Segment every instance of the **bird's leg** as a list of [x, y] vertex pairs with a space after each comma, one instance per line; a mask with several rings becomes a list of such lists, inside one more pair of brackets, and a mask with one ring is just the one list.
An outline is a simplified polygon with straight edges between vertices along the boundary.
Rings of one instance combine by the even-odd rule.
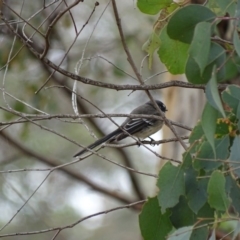
[[139, 147], [141, 146], [141, 142], [140, 144], [141, 140], [141, 139], [138, 138], [137, 145]]
[[155, 145], [156, 144], [152, 143], [156, 141], [152, 138], [150, 137], [147, 137], [151, 140], [150, 145], [154, 147]]

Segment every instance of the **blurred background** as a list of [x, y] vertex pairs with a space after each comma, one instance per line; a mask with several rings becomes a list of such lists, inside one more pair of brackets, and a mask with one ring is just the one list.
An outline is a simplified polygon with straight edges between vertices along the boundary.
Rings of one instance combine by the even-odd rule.
[[[1, 70], [0, 121], [1, 125], [0, 138], [0, 210], [0, 235], [21, 232], [29, 232], [69, 225], [86, 216], [154, 196], [157, 190], [155, 186], [156, 178], [131, 172], [94, 155], [78, 163], [50, 172], [49, 168], [73, 161], [72, 156], [81, 149], [76, 143], [86, 146], [96, 140], [93, 135], [100, 137], [116, 128], [110, 120], [95, 118], [88, 119], [54, 118], [38, 121], [30, 121], [35, 115], [59, 115], [74, 114], [72, 103], [72, 92], [74, 81], [56, 72], [33, 55], [1, 20], [0, 35], [0, 64]], [[139, 84], [129, 63], [120, 38], [111, 2], [102, 0], [93, 13], [95, 2], [90, 0], [78, 4], [60, 18], [53, 27], [49, 36], [49, 49], [46, 57], [55, 64], [68, 71], [100, 82], [118, 84]], [[73, 2], [68, 0], [56, 1], [7, 0], [1, 7], [4, 16], [10, 25], [36, 50], [41, 53], [46, 43], [44, 35], [49, 30], [49, 26], [57, 16]], [[149, 69], [146, 54], [141, 48], [151, 33], [156, 17], [144, 15], [138, 10], [134, 1], [116, 1], [126, 42], [136, 65], [144, 80], [156, 74], [145, 83], [148, 84], [160, 83], [172, 80], [185, 80], [182, 76], [173, 76], [163, 72], [165, 68], [155, 55], [151, 71]], [[105, 239], [124, 240], [141, 239], [138, 223], [141, 205], [129, 209], [123, 209], [91, 218], [60, 232], [56, 239], [87, 239]], [[78, 82], [77, 87], [77, 102], [79, 114], [92, 113], [100, 113], [99, 108], [105, 113], [128, 113], [141, 104], [149, 100], [144, 91], [118, 91], [85, 84]], [[197, 120], [204, 104], [202, 91], [173, 88], [151, 91], [152, 95], [166, 104], [168, 110], [167, 117], [172, 120], [193, 127]], [[163, 162], [151, 152], [143, 147], [133, 146], [124, 149], [104, 148], [99, 152], [113, 161], [146, 173], [157, 174]], [[182, 147], [177, 143], [148, 147], [166, 157], [181, 160]], [[5, 239], [53, 239], [55, 231], [33, 235], [10, 236]], [[152, 136], [155, 140], [173, 138], [171, 131], [165, 126], [163, 130]], [[123, 123], [124, 118], [113, 118], [118, 124]], [[181, 136], [188, 136], [188, 132], [180, 130]], [[27, 171], [9, 171], [27, 168]], [[123, 143], [132, 142], [131, 138]], [[47, 169], [47, 171], [37, 171], [35, 170]], [[80, 63], [81, 68], [76, 70]]]

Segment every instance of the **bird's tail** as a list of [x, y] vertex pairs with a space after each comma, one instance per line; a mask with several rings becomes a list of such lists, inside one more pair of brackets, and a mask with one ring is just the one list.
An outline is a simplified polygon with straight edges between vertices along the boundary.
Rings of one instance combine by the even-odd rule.
[[88, 149], [92, 149], [96, 147], [105, 142], [106, 142], [112, 138], [116, 135], [117, 135], [123, 131], [120, 129], [116, 129], [116, 130], [100, 139], [99, 139], [79, 152], [72, 157], [77, 157], [88, 151]]

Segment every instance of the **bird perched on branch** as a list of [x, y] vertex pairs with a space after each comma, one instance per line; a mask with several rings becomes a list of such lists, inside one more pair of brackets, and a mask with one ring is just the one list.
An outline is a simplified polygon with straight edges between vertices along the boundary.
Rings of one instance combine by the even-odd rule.
[[[131, 135], [136, 137], [140, 139], [144, 139], [150, 136], [158, 131], [163, 127], [164, 121], [159, 119], [149, 118], [132, 118], [128, 117], [121, 125], [121, 126], [112, 132], [98, 140], [93, 143], [74, 155], [74, 157], [77, 157], [88, 151], [88, 149], [92, 149], [106, 142], [108, 143], [117, 142]], [[155, 100], [158, 107], [158, 109], [153, 105], [152, 101], [147, 102], [144, 104], [136, 108], [130, 113], [135, 115], [139, 114], [146, 115], [152, 115], [161, 116], [160, 111], [164, 115], [167, 110], [165, 105], [159, 100]]]

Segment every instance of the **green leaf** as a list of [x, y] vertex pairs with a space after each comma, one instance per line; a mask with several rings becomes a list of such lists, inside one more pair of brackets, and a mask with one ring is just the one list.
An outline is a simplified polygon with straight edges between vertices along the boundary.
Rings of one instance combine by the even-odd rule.
[[210, 45], [211, 41], [210, 42], [211, 32], [211, 23], [205, 22], [201, 22], [196, 25], [194, 32], [193, 40], [192, 41], [189, 50], [189, 54], [195, 61], [198, 65], [200, 69], [200, 71], [202, 74], [207, 64], [208, 60], [209, 53], [210, 49]]
[[156, 0], [138, 0], [137, 2], [137, 6], [141, 12], [145, 13], [146, 14], [154, 15], [156, 14], [162, 9], [166, 8], [170, 6], [172, 2], [172, 0], [160, 0], [162, 1]]
[[169, 72], [173, 74], [180, 74], [184, 73], [187, 60], [188, 56], [188, 51], [189, 45], [176, 40], [171, 39], [167, 34], [166, 29], [166, 27], [161, 31], [160, 38], [161, 43], [158, 52], [160, 59], [166, 66]]
[[198, 172], [193, 169], [188, 169], [185, 174], [186, 188], [186, 195], [188, 200], [188, 204], [192, 211], [196, 214], [198, 213], [198, 212], [203, 206], [207, 201], [207, 193], [206, 188], [207, 190], [208, 179], [206, 178], [202, 178], [204, 179], [197, 180], [198, 174]]
[[209, 239], [210, 240], [216, 240], [216, 238], [215, 229], [213, 229], [211, 236]]
[[172, 215], [171, 213], [170, 219], [172, 223], [172, 225], [176, 228], [180, 228], [186, 226], [194, 225], [197, 220], [197, 218], [196, 216], [189, 207], [187, 201], [184, 196], [181, 196], [179, 200], [178, 204], [171, 209]]
[[232, 121], [231, 123], [230, 115], [229, 118], [218, 118], [217, 123], [215, 134], [216, 139], [217, 138], [221, 138], [225, 136], [230, 134], [230, 135], [236, 130], [236, 126]]
[[203, 220], [199, 222], [198, 225], [202, 225], [207, 224], [210, 226], [214, 224], [214, 216], [215, 212], [213, 208], [212, 209], [207, 201], [204, 206], [199, 210], [197, 217], [202, 219]]
[[225, 80], [230, 80], [234, 78], [238, 75], [239, 71], [239, 70], [238, 66], [240, 62], [240, 58], [239, 57], [235, 55], [236, 56], [234, 56], [226, 62], [225, 67], [226, 71], [226, 75]]
[[[228, 1], [230, 0], [225, 1], [227, 0], [209, 0], [207, 6], [218, 16], [222, 16], [226, 14], [226, 12], [230, 13], [232, 12], [232, 8], [233, 8], [237, 7], [235, 6], [235, 2], [234, 0]], [[233, 16], [232, 14], [231, 16]]]
[[147, 202], [144, 205], [142, 211], [139, 216], [139, 222], [141, 233], [144, 239], [147, 240], [165, 240], [167, 235], [171, 230], [172, 229], [172, 225], [169, 219], [170, 212], [166, 211], [164, 215], [161, 212], [161, 208], [159, 207], [157, 197], [153, 197], [155, 198], [149, 198]]
[[233, 43], [236, 51], [239, 57], [240, 55], [240, 41], [239, 36], [237, 31], [235, 29], [233, 37]]
[[235, 22], [234, 20], [236, 26], [238, 29], [239, 31], [240, 19], [239, 21], [240, 13], [240, 2], [238, 1], [237, 0], [237, 4], [234, 16], [236, 18]]
[[192, 232], [190, 240], [207, 240], [208, 238], [208, 228], [206, 227], [203, 227], [199, 228], [194, 228]]
[[222, 103], [219, 95], [217, 83], [216, 74], [216, 68], [213, 69], [212, 77], [208, 83], [206, 87], [206, 96], [209, 103], [209, 104], [221, 113], [223, 117], [226, 117], [226, 115], [223, 109]]
[[[230, 159], [230, 165], [232, 170], [236, 176], [240, 177], [240, 167], [239, 169], [240, 163], [240, 136], [238, 135], [236, 136], [235, 137], [233, 143], [230, 150], [230, 154], [229, 161]], [[231, 161], [234, 161], [234, 163], [232, 162]]]
[[214, 155], [215, 157], [216, 155], [216, 151], [214, 143], [215, 139], [214, 137], [216, 128], [216, 125], [218, 114], [217, 110], [214, 108], [207, 102], [203, 111], [202, 116], [201, 123], [202, 121], [202, 127], [205, 135], [212, 148]]
[[197, 24], [201, 22], [205, 22], [207, 21], [211, 22], [215, 19], [216, 15], [210, 10], [204, 6], [192, 4], [182, 8], [175, 13], [169, 21], [167, 28], [167, 32], [170, 38], [186, 43], [191, 43], [194, 34], [194, 30]]
[[196, 141], [200, 140], [204, 135], [203, 128], [202, 130], [202, 125], [200, 121], [199, 120], [196, 126], [195, 126], [190, 135], [189, 139], [189, 143], [192, 144]]
[[227, 1], [225, 0], [217, 0], [219, 6], [223, 13], [224, 15], [227, 11], [230, 15], [233, 8], [234, 12], [236, 8], [236, 1], [234, 0]]
[[231, 177], [228, 179], [230, 183], [230, 189], [229, 188], [228, 191], [230, 190], [230, 193], [229, 195], [232, 201], [232, 205], [235, 210], [236, 214], [237, 212], [239, 217], [240, 215], [240, 187], [236, 180]]
[[188, 81], [194, 84], [203, 84], [207, 83], [210, 79], [212, 75], [212, 71], [215, 64], [219, 70], [217, 73], [217, 80], [220, 81], [225, 78], [225, 68], [224, 64], [226, 60], [226, 56], [225, 49], [218, 44], [214, 43], [211, 43], [210, 50], [208, 58], [207, 66], [205, 68], [203, 72], [201, 72], [201, 70], [198, 65], [196, 61], [190, 56], [189, 57], [186, 64], [186, 68], [185, 71]]
[[237, 237], [240, 232], [240, 221], [237, 221], [236, 228], [235, 226], [234, 233], [232, 239], [237, 239]]
[[231, 107], [233, 112], [239, 120], [238, 123], [238, 127], [240, 130], [240, 88], [236, 86], [232, 85], [233, 86], [228, 86], [226, 90], [223, 92], [222, 97], [224, 102], [230, 107]]
[[188, 82], [195, 84], [204, 84], [208, 82], [211, 76], [213, 65], [211, 64], [205, 67], [203, 74], [201, 71], [198, 65], [194, 59], [190, 56], [189, 57], [187, 61], [185, 71]]
[[208, 201], [211, 207], [217, 210], [217, 211], [226, 212], [229, 206], [230, 202], [230, 201], [227, 196], [225, 189], [225, 185], [226, 181], [224, 176], [223, 173], [217, 170], [213, 172], [209, 181], [207, 192], [208, 192]]
[[158, 35], [154, 32], [153, 32], [147, 41], [143, 46], [142, 49], [148, 53], [149, 57], [149, 69], [151, 69], [152, 65], [153, 53], [154, 55], [155, 50], [159, 48], [160, 44], [160, 40]]
[[227, 196], [230, 197], [230, 194], [232, 186], [232, 177], [229, 173], [229, 175], [226, 175], [225, 179], [226, 179], [225, 189], [226, 191]]
[[189, 170], [187, 169], [192, 168], [193, 159], [192, 158], [192, 151], [194, 151], [194, 153], [196, 152], [192, 149], [194, 149], [194, 148], [193, 144], [192, 147], [191, 145], [183, 155], [183, 159], [182, 168], [185, 170]]
[[215, 139], [216, 159], [215, 157], [212, 148], [209, 143], [210, 142], [205, 141], [203, 142], [201, 147], [199, 151], [197, 152], [196, 157], [194, 161], [194, 168], [198, 170], [202, 169], [208, 172], [209, 171], [216, 169], [223, 164], [223, 162], [218, 160], [227, 160], [229, 156], [229, 152], [230, 140], [228, 135], [226, 135], [226, 136], [220, 139]]
[[[212, 42], [210, 47], [210, 51], [208, 61], [208, 65], [212, 63], [216, 63], [216, 60], [220, 58], [221, 56], [225, 56], [224, 58], [224, 62], [226, 57], [225, 50], [221, 45], [220, 45], [216, 43]], [[220, 66], [222, 65], [218, 65], [216, 66]]]
[[194, 226], [187, 226], [189, 227], [185, 227], [178, 229], [171, 234], [171, 236], [169, 236], [168, 240], [186, 240], [190, 239], [191, 233], [192, 235], [193, 227]]
[[158, 186], [160, 190], [158, 194], [158, 198], [159, 204], [161, 207], [163, 214], [166, 210], [166, 209], [174, 206], [179, 202], [179, 198], [180, 196], [185, 194], [185, 190], [184, 173], [180, 166], [174, 166], [169, 162], [167, 162], [160, 171], [159, 173], [159, 177], [157, 182], [157, 186]]

